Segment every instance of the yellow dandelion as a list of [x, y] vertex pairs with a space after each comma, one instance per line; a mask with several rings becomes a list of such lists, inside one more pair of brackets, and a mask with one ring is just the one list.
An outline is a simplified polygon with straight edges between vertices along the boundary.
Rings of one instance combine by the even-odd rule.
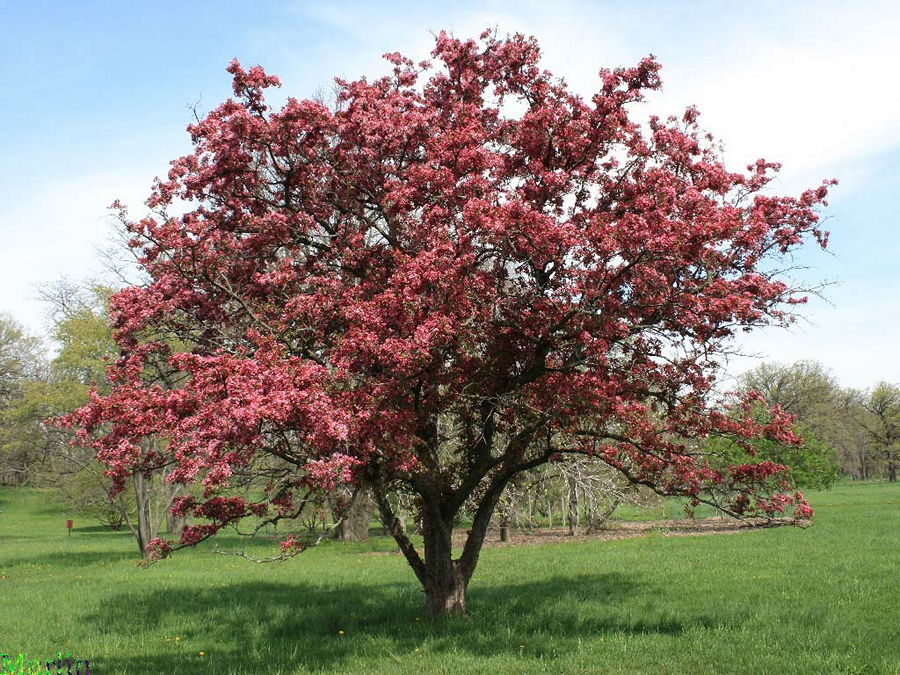
[[175, 641], [179, 641], [182, 639], [178, 636], [174, 637]]
[[339, 630], [338, 633], [340, 635], [344, 635], [345, 633], [345, 631], [343, 630]]
[[414, 651], [414, 653], [419, 653], [420, 649], [419, 648], [415, 648]]
[[199, 655], [202, 656], [206, 655], [205, 654], [205, 652], [203, 651], [199, 651]]

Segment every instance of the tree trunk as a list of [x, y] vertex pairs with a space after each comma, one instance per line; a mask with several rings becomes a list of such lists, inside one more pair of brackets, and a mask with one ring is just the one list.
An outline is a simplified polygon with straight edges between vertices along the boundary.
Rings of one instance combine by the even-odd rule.
[[474, 513], [473, 521], [460, 557], [453, 560], [452, 541], [453, 522], [469, 493], [450, 501], [443, 501], [433, 495], [420, 492], [420, 517], [424, 542], [424, 558], [417, 552], [392, 508], [383, 485], [376, 480], [373, 484], [373, 494], [382, 518], [417, 577], [424, 587], [427, 613], [433, 618], [467, 615], [467, 586], [475, 569], [490, 522], [502, 493], [513, 474], [509, 473], [494, 477]]
[[137, 542], [142, 559], [147, 557], [147, 546], [154, 535], [152, 528], [152, 521], [150, 511], [150, 491], [147, 478], [146, 480], [140, 472], [133, 475], [133, 482], [135, 490], [137, 518]]
[[467, 580], [460, 561], [452, 559], [452, 520], [442, 522], [426, 517], [424, 524], [426, 612], [433, 618], [467, 615]]
[[335, 513], [336, 517], [343, 519], [335, 530], [335, 539], [342, 541], [363, 541], [369, 538], [369, 526], [375, 507], [370, 490], [362, 487], [350, 506], [341, 514]]
[[604, 512], [598, 515], [593, 515], [589, 521], [588, 534], [592, 533], [601, 529], [605, 523], [611, 516], [619, 504], [621, 500], [617, 498], [612, 503]]
[[568, 536], [575, 536], [578, 522], [578, 501], [577, 484], [575, 480], [572, 476], [567, 476], [568, 490]]
[[454, 616], [467, 616], [467, 584], [461, 571], [459, 561], [449, 560], [446, 569], [442, 569], [428, 578], [428, 585], [425, 590], [426, 596], [426, 611], [431, 618], [440, 618]]
[[504, 515], [500, 520], [499, 527], [499, 534], [501, 542], [507, 542], [509, 539], [509, 529], [510, 519], [508, 515]]
[[166, 527], [168, 534], [179, 538], [186, 524], [186, 516], [175, 516], [166, 508]]

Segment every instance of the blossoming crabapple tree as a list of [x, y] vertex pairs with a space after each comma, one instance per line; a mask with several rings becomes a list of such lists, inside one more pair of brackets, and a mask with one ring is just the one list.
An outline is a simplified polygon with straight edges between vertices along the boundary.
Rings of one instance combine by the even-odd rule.
[[[477, 40], [460, 40], [441, 32], [428, 63], [387, 53], [393, 73], [375, 80], [338, 81], [335, 106], [291, 98], [278, 110], [267, 106], [263, 92], [280, 81], [262, 70], [231, 63], [234, 96], [189, 127], [195, 150], [173, 162], [167, 178], [156, 182], [143, 220], [121, 215], [148, 281], [115, 294], [111, 309], [121, 357], [111, 368], [112, 391], [93, 398], [69, 419], [119, 484], [131, 473], [171, 464], [171, 480], [204, 485], [203, 496], [184, 497], [172, 508], [195, 517], [177, 542], [156, 540], [156, 556], [196, 543], [249, 514], [288, 514], [303, 490], [362, 484], [372, 488], [382, 518], [425, 591], [427, 609], [434, 616], [466, 613], [466, 593], [495, 505], [516, 475], [567, 454], [590, 456], [663, 495], [681, 495], [741, 518], [809, 518], [810, 505], [783, 480], [785, 466], [755, 461], [713, 470], [690, 440], [718, 434], [747, 442], [761, 436], [796, 444], [787, 413], [774, 408], [762, 423], [751, 415], [749, 399], [724, 408], [713, 394], [714, 375], [736, 329], [790, 322], [789, 304], [803, 300], [778, 271], [778, 261], [807, 239], [827, 242], [816, 216], [830, 181], [793, 199], [761, 192], [779, 166], [760, 160], [741, 173], [725, 169], [710, 138], [699, 131], [696, 111], [640, 125], [629, 117], [630, 106], [660, 86], [659, 65], [651, 56], [632, 68], [599, 71], [598, 93], [585, 100], [540, 66], [536, 40], [486, 32]], [[227, 495], [228, 478], [264, 455], [288, 467], [259, 502]], [[412, 493], [422, 526], [425, 550], [419, 550], [399, 524], [390, 496]], [[466, 503], [475, 504], [465, 545], [453, 552], [451, 526]], [[176, 385], [164, 386], [146, 373], [161, 363], [179, 375]], [[166, 439], [163, 449], [147, 452], [139, 441], [149, 435]], [[171, 350], [173, 335], [190, 350]], [[184, 202], [183, 215], [168, 213]]]

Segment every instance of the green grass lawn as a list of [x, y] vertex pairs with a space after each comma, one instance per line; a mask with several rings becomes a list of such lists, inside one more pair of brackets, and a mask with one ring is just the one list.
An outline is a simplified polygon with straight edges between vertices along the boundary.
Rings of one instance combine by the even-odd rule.
[[[61, 650], [92, 660], [92, 673], [295, 673], [306, 672], [473, 673], [900, 673], [900, 484], [845, 485], [809, 496], [817, 511], [815, 526], [690, 537], [649, 536], [631, 540], [485, 549], [470, 588], [470, 618], [433, 624], [423, 617], [423, 598], [413, 575], [387, 539], [377, 538], [361, 545], [329, 543], [284, 563], [264, 565], [211, 553], [209, 547], [183, 551], [148, 569], [137, 568], [132, 538], [78, 521], [70, 538], [63, 527], [66, 514], [49, 491], [0, 489], [0, 652], [45, 658]], [[217, 542], [224, 549], [248, 544], [229, 534]], [[259, 556], [271, 552], [272, 542], [244, 547]]]

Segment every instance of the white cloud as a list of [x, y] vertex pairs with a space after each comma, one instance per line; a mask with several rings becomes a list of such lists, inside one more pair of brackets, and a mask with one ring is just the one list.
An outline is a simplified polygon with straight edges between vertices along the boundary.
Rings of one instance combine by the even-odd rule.
[[727, 59], [691, 78], [691, 63], [676, 63], [669, 76], [672, 92], [679, 98], [695, 100], [705, 112], [705, 120], [721, 133], [737, 160], [751, 160], [760, 154], [783, 162], [790, 184], [800, 179], [812, 182], [827, 172], [858, 169], [857, 163], [863, 158], [900, 144], [900, 89], [886, 79], [886, 65], [896, 62], [900, 49], [900, 5], [895, 4], [883, 12], [855, 4], [840, 10], [826, 8], [813, 14], [813, 22], [805, 31], [777, 36], [745, 35], [736, 51], [733, 47]]
[[103, 272], [96, 250], [111, 241], [112, 233], [109, 206], [116, 197], [133, 206], [131, 215], [139, 215], [154, 173], [150, 171], [131, 170], [101, 172], [35, 185], [27, 192], [18, 194], [0, 214], [0, 232], [6, 247], [0, 272], [0, 288], [4, 289], [0, 310], [10, 313], [34, 332], [41, 330], [46, 309], [37, 299], [36, 285], [66, 276], [77, 280]]
[[900, 277], [892, 286], [873, 293], [855, 284], [842, 289], [837, 307], [818, 301], [813, 301], [801, 320], [788, 329], [770, 328], [739, 336], [737, 344], [747, 356], [731, 358], [727, 369], [729, 376], [735, 376], [758, 365], [761, 361], [775, 361], [789, 363], [800, 360], [816, 360], [829, 367], [843, 385], [859, 388], [871, 387], [878, 380], [900, 382], [900, 360], [896, 359], [897, 339], [900, 334]]

